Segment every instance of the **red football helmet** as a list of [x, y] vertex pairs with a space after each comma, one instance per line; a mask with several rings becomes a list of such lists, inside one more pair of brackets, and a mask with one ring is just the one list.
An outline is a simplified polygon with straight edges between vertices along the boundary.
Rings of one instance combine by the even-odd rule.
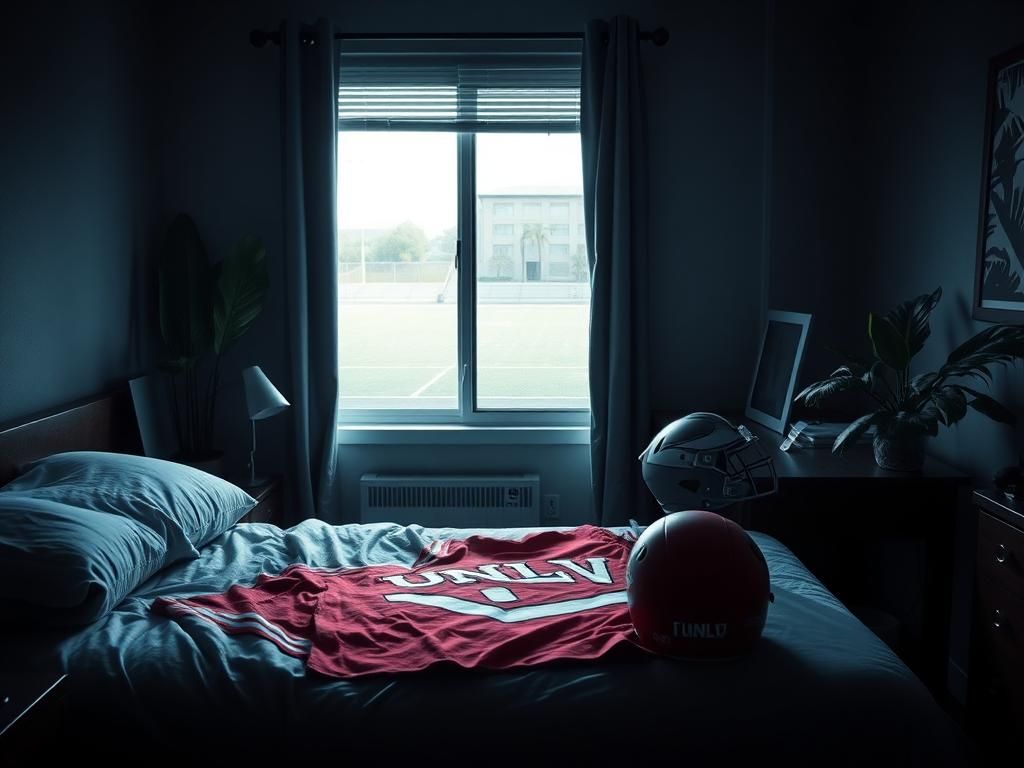
[[735, 656], [751, 650], [762, 633], [771, 596], [767, 564], [762, 552], [750, 536], [737, 524], [715, 513], [706, 511], [682, 511], [658, 519], [643, 532], [634, 545], [628, 562], [626, 579], [629, 611], [641, 645], [654, 652], [683, 657], [722, 657]]

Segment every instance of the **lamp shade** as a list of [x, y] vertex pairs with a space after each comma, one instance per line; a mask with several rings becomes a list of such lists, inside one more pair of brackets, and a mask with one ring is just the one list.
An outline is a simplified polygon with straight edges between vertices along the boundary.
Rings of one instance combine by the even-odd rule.
[[274, 386], [258, 366], [252, 366], [243, 370], [242, 374], [244, 383], [247, 406], [250, 419], [259, 420], [272, 416], [286, 409], [290, 404]]

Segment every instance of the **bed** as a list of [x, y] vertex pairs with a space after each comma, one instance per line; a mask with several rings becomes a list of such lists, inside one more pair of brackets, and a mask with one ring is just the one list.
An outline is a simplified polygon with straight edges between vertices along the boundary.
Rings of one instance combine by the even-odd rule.
[[[297, 563], [328, 567], [410, 562], [434, 540], [463, 537], [473, 531], [384, 525], [332, 525], [309, 519], [285, 531], [269, 524], [237, 524], [202, 545], [197, 558], [180, 561], [159, 570], [102, 618], [77, 629], [5, 628], [4, 658], [47, 660], [68, 673], [69, 738], [83, 750], [159, 750], [158, 754], [313, 754], [380, 761], [542, 763], [669, 755], [679, 761], [729, 764], [740, 759], [815, 765], [951, 765], [960, 763], [960, 746], [954, 727], [923, 686], [889, 648], [845, 609], [781, 542], [753, 533], [768, 562], [774, 595], [762, 641], [751, 656], [721, 661], [681, 661], [622, 650], [595, 662], [570, 662], [499, 672], [438, 667], [409, 675], [379, 675], [347, 680], [307, 673], [302, 662], [255, 635], [227, 635], [205, 622], [172, 621], [149, 610], [155, 599], [218, 592]], [[86, 416], [64, 416], [65, 428], [40, 438], [41, 421], [14, 439], [11, 429], [0, 433], [0, 467], [11, 467], [51, 451], [132, 449], [133, 440], [114, 440], [121, 428], [71, 428]], [[109, 404], [88, 411], [88, 419], [105, 422], [121, 411]], [[477, 532], [499, 538], [521, 538], [529, 529], [491, 529]]]

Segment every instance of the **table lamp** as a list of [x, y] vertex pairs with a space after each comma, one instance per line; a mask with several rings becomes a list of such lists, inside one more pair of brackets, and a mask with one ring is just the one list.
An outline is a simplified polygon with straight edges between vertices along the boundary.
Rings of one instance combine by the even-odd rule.
[[289, 403], [274, 386], [258, 366], [250, 366], [242, 371], [247, 407], [252, 426], [252, 446], [250, 454], [250, 471], [249, 482], [250, 486], [255, 486], [266, 482], [266, 478], [257, 478], [255, 471], [256, 433], [255, 422], [277, 414], [289, 407]]

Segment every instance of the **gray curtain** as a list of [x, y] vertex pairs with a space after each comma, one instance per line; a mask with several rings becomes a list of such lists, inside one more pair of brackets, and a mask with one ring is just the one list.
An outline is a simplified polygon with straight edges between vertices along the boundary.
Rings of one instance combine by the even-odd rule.
[[[282, 23], [282, 134], [284, 230], [288, 350], [291, 381], [291, 432], [289, 484], [293, 503], [289, 505], [290, 524], [315, 515], [334, 520], [333, 498], [335, 485], [338, 372], [336, 201], [335, 56], [332, 24], [323, 19], [311, 28], [291, 22]], [[301, 40], [312, 37], [313, 44]]]
[[582, 65], [581, 124], [585, 216], [592, 295], [590, 331], [591, 477], [596, 520], [605, 525], [624, 523], [631, 517], [646, 519], [651, 508], [637, 458], [649, 441], [648, 302], [648, 187], [644, 96], [640, 66], [638, 25], [634, 19], [619, 16], [609, 22], [594, 20], [586, 26]]

